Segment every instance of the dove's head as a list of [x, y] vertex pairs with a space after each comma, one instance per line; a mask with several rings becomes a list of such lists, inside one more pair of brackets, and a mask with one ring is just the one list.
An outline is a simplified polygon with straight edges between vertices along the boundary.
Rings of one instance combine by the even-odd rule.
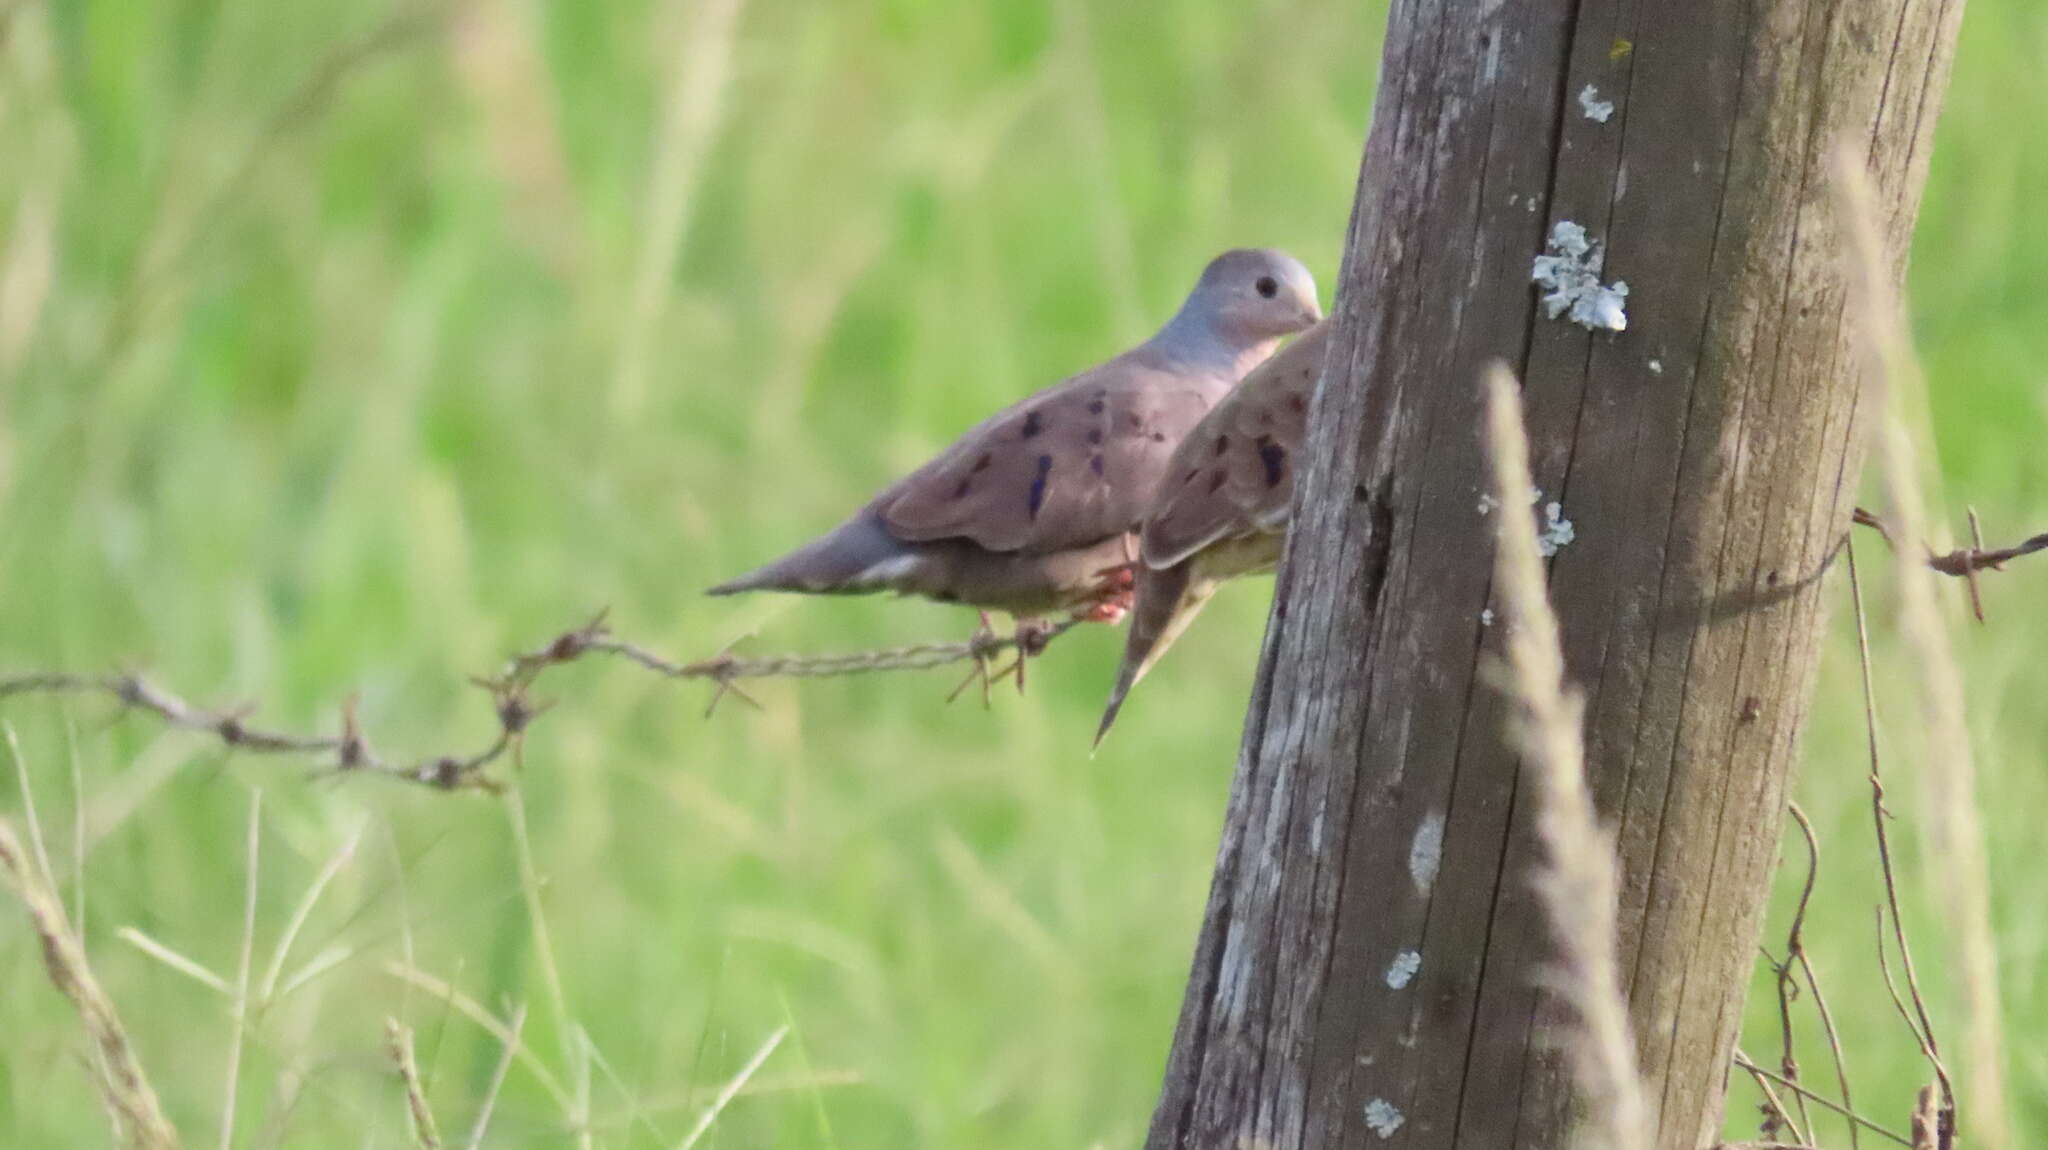
[[1204, 321], [1213, 336], [1233, 345], [1248, 346], [1273, 340], [1304, 330], [1322, 319], [1315, 282], [1307, 268], [1294, 257], [1274, 249], [1233, 249], [1211, 260], [1182, 310], [1183, 315]]

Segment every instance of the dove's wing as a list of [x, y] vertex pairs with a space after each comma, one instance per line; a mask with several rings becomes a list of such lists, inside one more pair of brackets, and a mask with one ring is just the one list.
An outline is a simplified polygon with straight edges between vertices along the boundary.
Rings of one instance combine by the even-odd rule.
[[1046, 554], [1086, 546], [1136, 529], [1166, 470], [1171, 452], [1232, 382], [1226, 374], [1187, 370], [1141, 350], [1118, 358], [1020, 402], [974, 428], [934, 460], [884, 491], [872, 505], [891, 536], [914, 544], [960, 538], [990, 551]]
[[1194, 427], [1169, 460], [1164, 481], [1142, 526], [1141, 553], [1147, 566], [1165, 569], [1199, 552], [1255, 535], [1284, 533], [1299, 454], [1305, 437], [1308, 406], [1322, 369], [1330, 324], [1325, 320], [1252, 371]]
[[1325, 321], [1253, 370], [1197, 424], [1170, 458], [1165, 481], [1140, 529], [1141, 561], [1123, 658], [1096, 736], [1099, 747], [1129, 692], [1175, 641], [1224, 579], [1270, 567], [1278, 557], [1290, 507], [1297, 457], [1305, 437], [1307, 409], [1322, 368], [1330, 328]]

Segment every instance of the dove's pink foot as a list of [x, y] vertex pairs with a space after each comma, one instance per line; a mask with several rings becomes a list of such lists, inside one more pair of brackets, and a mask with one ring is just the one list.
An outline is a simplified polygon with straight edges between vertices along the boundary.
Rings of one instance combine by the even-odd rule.
[[1100, 579], [1096, 589], [1098, 593], [1127, 592], [1135, 589], [1136, 569], [1134, 562], [1120, 565], [1104, 569], [1097, 573]]
[[1113, 624], [1120, 622], [1133, 606], [1135, 594], [1135, 570], [1131, 564], [1105, 570], [1089, 601], [1073, 610], [1071, 617], [1077, 621]]
[[1114, 625], [1121, 622], [1132, 606], [1133, 598], [1132, 593], [1126, 592], [1116, 597], [1102, 599], [1075, 609], [1071, 617], [1077, 621], [1101, 623]]

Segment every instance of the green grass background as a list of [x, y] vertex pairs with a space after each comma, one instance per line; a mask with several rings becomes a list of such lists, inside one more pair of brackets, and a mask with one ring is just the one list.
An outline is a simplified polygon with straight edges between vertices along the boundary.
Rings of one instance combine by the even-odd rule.
[[[703, 655], [746, 633], [756, 650], [831, 649], [965, 635], [962, 612], [906, 602], [705, 601], [698, 589], [807, 536], [987, 411], [1145, 334], [1215, 250], [1247, 242], [1289, 247], [1332, 285], [1374, 80], [1381, 8], [1311, 0], [957, 3], [479, 3], [447, 34], [388, 28], [389, 8], [329, 0], [0, 0], [0, 668], [137, 665], [207, 701], [260, 700], [263, 719], [330, 728], [350, 691], [385, 748], [434, 750], [486, 737], [490, 715], [463, 678], [605, 605], [624, 632], [675, 656]], [[325, 952], [343, 962], [251, 1015], [235, 1112], [237, 1145], [402, 1146], [402, 1103], [380, 1048], [387, 1014], [416, 1026], [433, 1104], [458, 1138], [488, 1086], [498, 1042], [386, 967], [411, 961], [501, 1016], [528, 1004], [527, 1042], [567, 1102], [514, 1066], [489, 1144], [553, 1145], [672, 1146], [776, 1027], [790, 1032], [700, 1146], [1130, 1147], [1148, 1119], [1204, 894], [1267, 590], [1229, 591], [1134, 703], [1102, 756], [1084, 753], [1120, 637], [1105, 630], [1067, 638], [1034, 670], [1031, 696], [945, 708], [946, 674], [759, 686], [762, 707], [700, 717], [706, 692], [597, 662], [559, 672], [527, 754], [524, 807], [544, 933], [529, 910], [511, 807], [243, 759], [89, 700], [5, 704], [61, 880], [172, 1115], [195, 1145], [218, 1140], [232, 1031], [226, 999], [119, 939], [130, 926], [232, 980], [242, 942], [245, 836], [253, 790], [262, 789], [256, 976], [328, 857], [361, 835], [282, 963], [286, 977]], [[1973, 501], [1996, 537], [2048, 528], [2048, 213], [2048, 10], [2031, 0], [1975, 0], [1942, 125], [1911, 276], [1951, 514]], [[2036, 878], [2048, 785], [2048, 672], [2040, 657], [2048, 563], [2023, 563], [1986, 584], [1994, 625], [1962, 632], [1993, 865], [2013, 1099], [2025, 1145], [2048, 1137], [2048, 924]], [[1853, 652], [1838, 614], [1799, 788], [1828, 852], [1809, 937], [1847, 1039], [1862, 1107], [1900, 1126], [1923, 1070], [1875, 975], [1869, 821]], [[75, 1019], [46, 983], [21, 915], [0, 904], [0, 1145], [53, 1148], [105, 1141]], [[1909, 662], [1880, 623], [1878, 656], [1921, 968], [1951, 1043], [1961, 1038], [1913, 800]], [[1758, 997], [1748, 1047], [1769, 1058], [1771, 1009]]]

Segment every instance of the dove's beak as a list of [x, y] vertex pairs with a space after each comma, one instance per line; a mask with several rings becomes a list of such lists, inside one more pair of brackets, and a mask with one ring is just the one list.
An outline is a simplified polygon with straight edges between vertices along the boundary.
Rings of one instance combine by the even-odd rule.
[[1311, 302], [1303, 310], [1301, 327], [1303, 331], [1324, 320], [1324, 316], [1317, 304]]

